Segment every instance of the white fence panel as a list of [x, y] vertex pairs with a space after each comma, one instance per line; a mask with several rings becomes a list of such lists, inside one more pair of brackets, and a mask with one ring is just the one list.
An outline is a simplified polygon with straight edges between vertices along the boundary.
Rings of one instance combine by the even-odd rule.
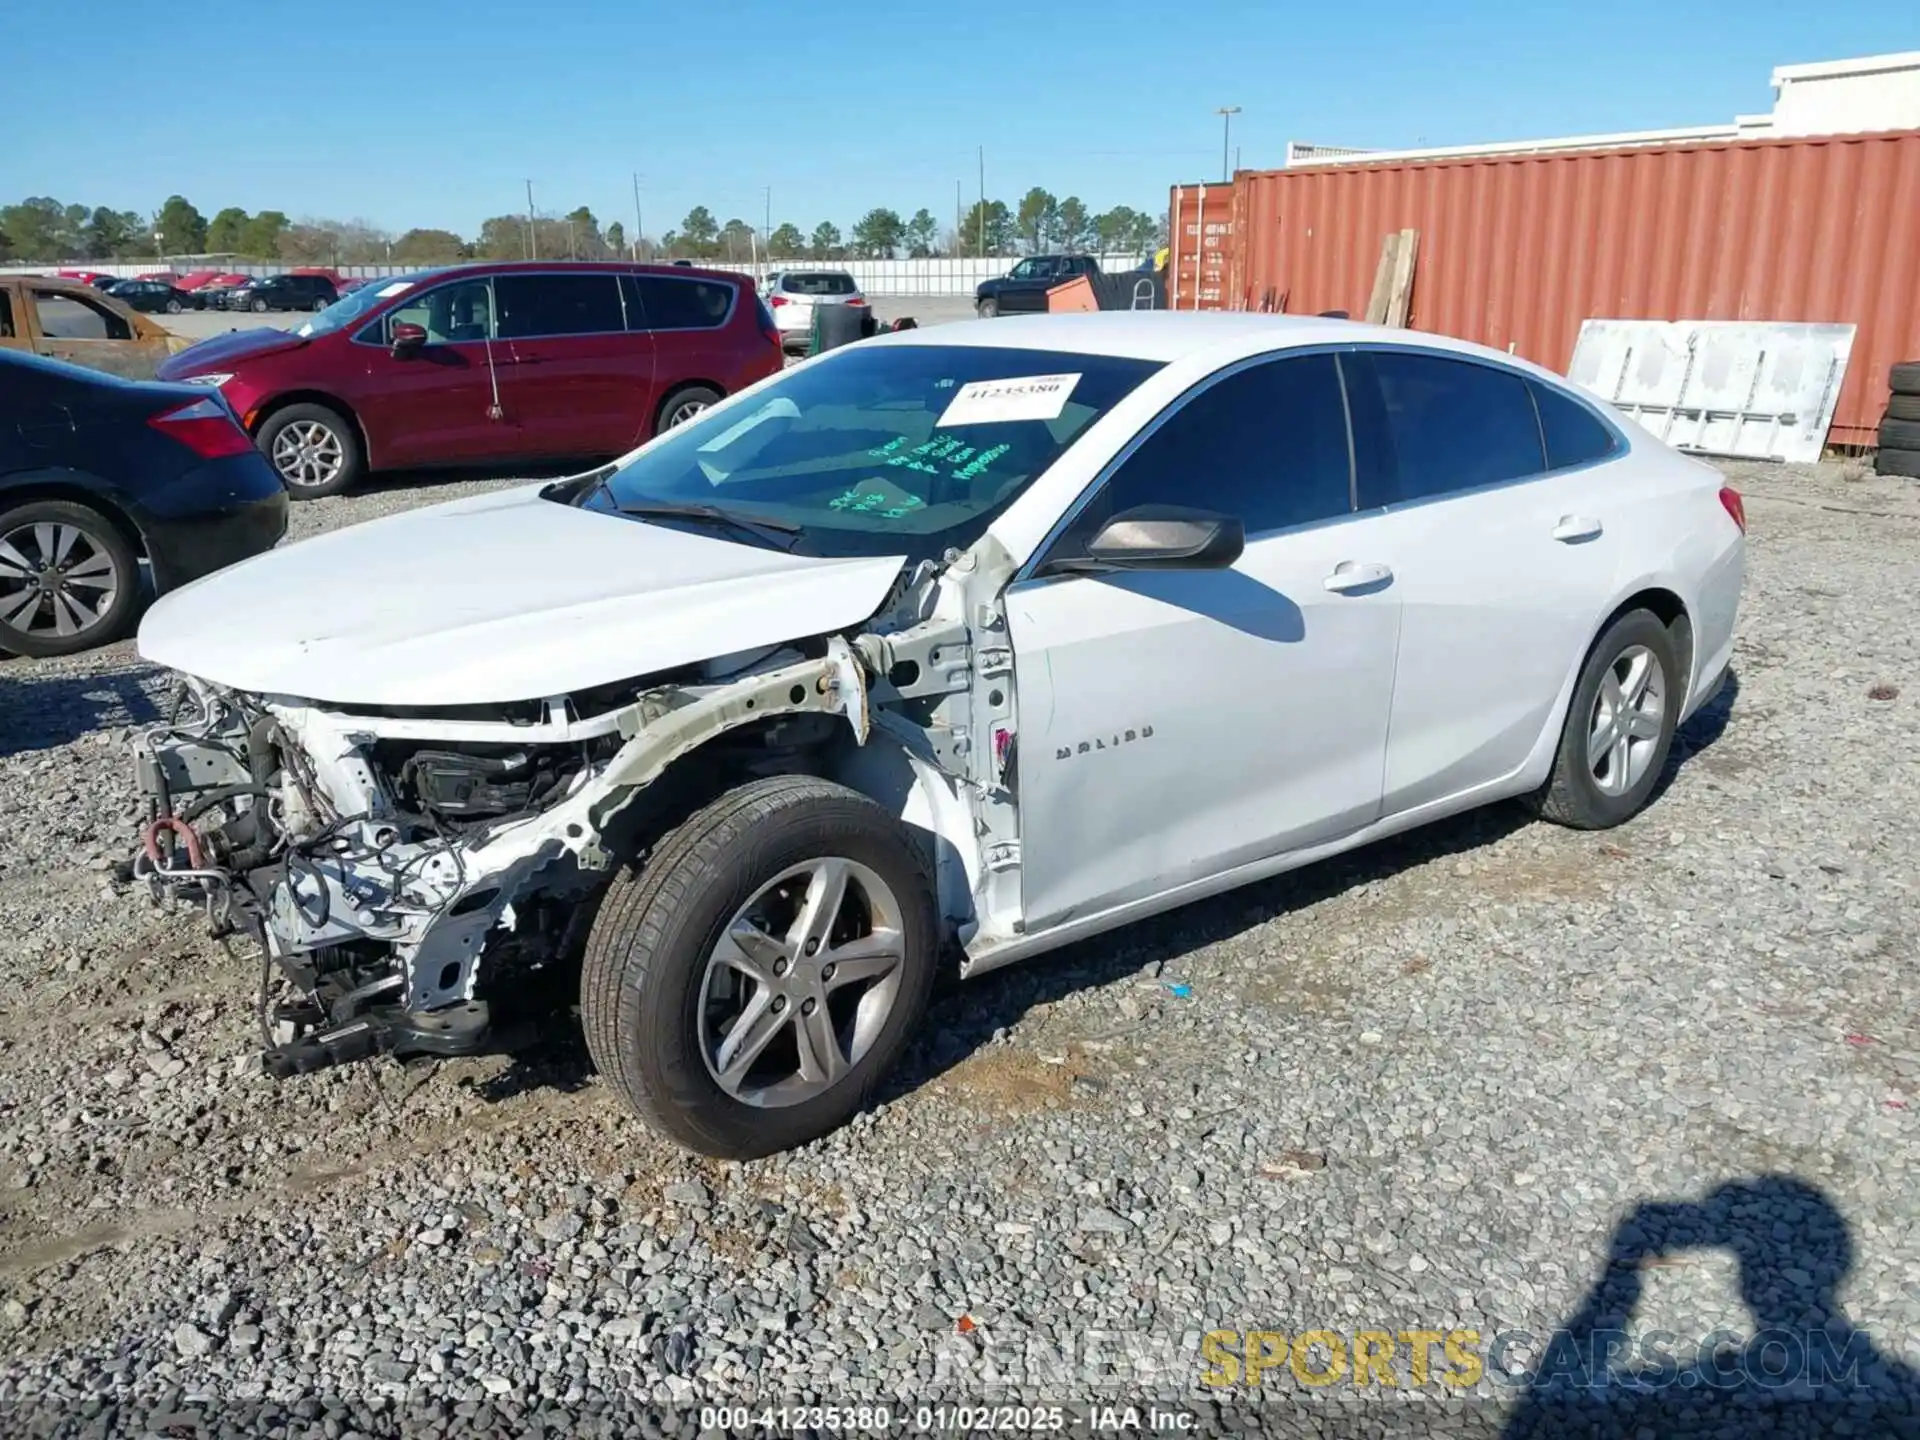
[[[1017, 261], [1017, 257], [940, 257], [931, 259], [763, 262], [757, 266], [711, 263], [706, 267], [763, 278], [770, 269], [829, 269], [849, 272], [864, 292], [879, 296], [971, 296], [980, 282], [1006, 274]], [[74, 262], [0, 267], [0, 273], [52, 273], [58, 269], [98, 271], [123, 276], [167, 270], [216, 269], [219, 263], [189, 265], [185, 262]], [[375, 278], [405, 273], [421, 267], [389, 264], [340, 265], [337, 272], [346, 277]], [[1135, 268], [1142, 258], [1134, 255], [1098, 256], [1102, 268], [1110, 272]], [[288, 265], [234, 264], [230, 272], [258, 275], [281, 273]]]

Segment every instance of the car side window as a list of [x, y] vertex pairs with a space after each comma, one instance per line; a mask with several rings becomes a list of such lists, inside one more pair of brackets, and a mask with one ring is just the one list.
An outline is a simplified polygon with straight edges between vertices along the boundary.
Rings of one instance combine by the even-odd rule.
[[42, 334], [49, 338], [75, 340], [132, 340], [133, 329], [123, 317], [89, 301], [59, 292], [35, 290], [33, 296]]
[[1423, 499], [1541, 473], [1546, 467], [1540, 428], [1526, 379], [1518, 372], [1478, 362], [1409, 351], [1375, 350], [1352, 354], [1345, 363], [1354, 404], [1356, 454], [1366, 452], [1357, 474], [1358, 505], [1363, 509]]
[[627, 288], [632, 327], [658, 331], [718, 328], [726, 321], [734, 300], [733, 287], [722, 282], [648, 275], [629, 275], [622, 278]]
[[1121, 464], [1075, 522], [1053, 554], [1076, 554], [1112, 516], [1140, 505], [1171, 504], [1216, 511], [1239, 518], [1249, 536], [1351, 513], [1351, 461], [1339, 370], [1332, 354], [1319, 354], [1262, 361], [1225, 377], [1176, 406]]
[[16, 338], [17, 332], [13, 318], [10, 296], [4, 289], [0, 289], [0, 339]]
[[504, 339], [620, 333], [627, 329], [616, 276], [606, 271], [571, 275], [545, 274], [502, 274], [493, 279], [499, 337]]
[[429, 344], [474, 342], [498, 338], [494, 322], [492, 284], [487, 278], [460, 281], [425, 291], [390, 312], [384, 320], [384, 341], [390, 343], [394, 323], [413, 323], [426, 329]]
[[1594, 462], [1613, 454], [1620, 448], [1616, 435], [1585, 405], [1554, 387], [1529, 379], [1528, 384], [1537, 409], [1549, 470], [1558, 470]]

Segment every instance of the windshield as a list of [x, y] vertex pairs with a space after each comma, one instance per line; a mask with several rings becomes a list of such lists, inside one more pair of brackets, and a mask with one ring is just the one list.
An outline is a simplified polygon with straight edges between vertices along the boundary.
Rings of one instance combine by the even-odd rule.
[[407, 291], [438, 273], [430, 271], [369, 281], [359, 288], [346, 293], [324, 310], [318, 312], [292, 332], [303, 339], [330, 333], [351, 326], [390, 299]]
[[903, 554], [916, 561], [972, 544], [999, 513], [1099, 418], [1161, 365], [1141, 359], [983, 346], [856, 345], [772, 382], [749, 402], [685, 423], [635, 456], [579, 502], [591, 509], [637, 511], [649, 506], [711, 507], [740, 520], [782, 527], [781, 543], [798, 553], [823, 556]]

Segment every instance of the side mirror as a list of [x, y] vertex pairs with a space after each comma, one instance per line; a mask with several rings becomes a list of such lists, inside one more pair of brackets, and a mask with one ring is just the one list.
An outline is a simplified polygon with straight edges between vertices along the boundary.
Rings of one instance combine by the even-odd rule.
[[1053, 568], [1076, 572], [1098, 572], [1104, 570], [1202, 570], [1230, 568], [1241, 556], [1245, 543], [1244, 524], [1235, 517], [1184, 506], [1152, 505], [1134, 507], [1111, 518], [1087, 545], [1084, 557], [1076, 557]]
[[391, 329], [391, 353], [396, 358], [406, 358], [418, 352], [426, 343], [428, 336], [424, 326], [410, 322], [395, 322]]

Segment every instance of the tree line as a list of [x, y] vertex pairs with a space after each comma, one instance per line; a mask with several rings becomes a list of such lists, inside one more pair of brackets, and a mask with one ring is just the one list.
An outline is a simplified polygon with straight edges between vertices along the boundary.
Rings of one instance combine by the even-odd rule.
[[676, 227], [654, 237], [631, 236], [620, 220], [604, 226], [586, 205], [561, 215], [506, 214], [488, 218], [472, 239], [440, 228], [414, 228], [396, 234], [365, 220], [293, 219], [279, 210], [220, 209], [210, 219], [182, 195], [173, 195], [151, 216], [36, 197], [0, 207], [0, 261], [132, 261], [179, 255], [213, 254], [306, 265], [437, 264], [469, 259], [685, 258], [728, 262], [998, 256], [1059, 250], [1140, 254], [1165, 241], [1165, 215], [1120, 206], [1095, 215], [1075, 195], [1060, 199], [1035, 186], [1011, 209], [1003, 200], [978, 200], [948, 229], [924, 206], [908, 218], [885, 206], [868, 210], [845, 235], [829, 220], [806, 231], [788, 221], [762, 235], [737, 216], [723, 222], [705, 205], [696, 205]]

